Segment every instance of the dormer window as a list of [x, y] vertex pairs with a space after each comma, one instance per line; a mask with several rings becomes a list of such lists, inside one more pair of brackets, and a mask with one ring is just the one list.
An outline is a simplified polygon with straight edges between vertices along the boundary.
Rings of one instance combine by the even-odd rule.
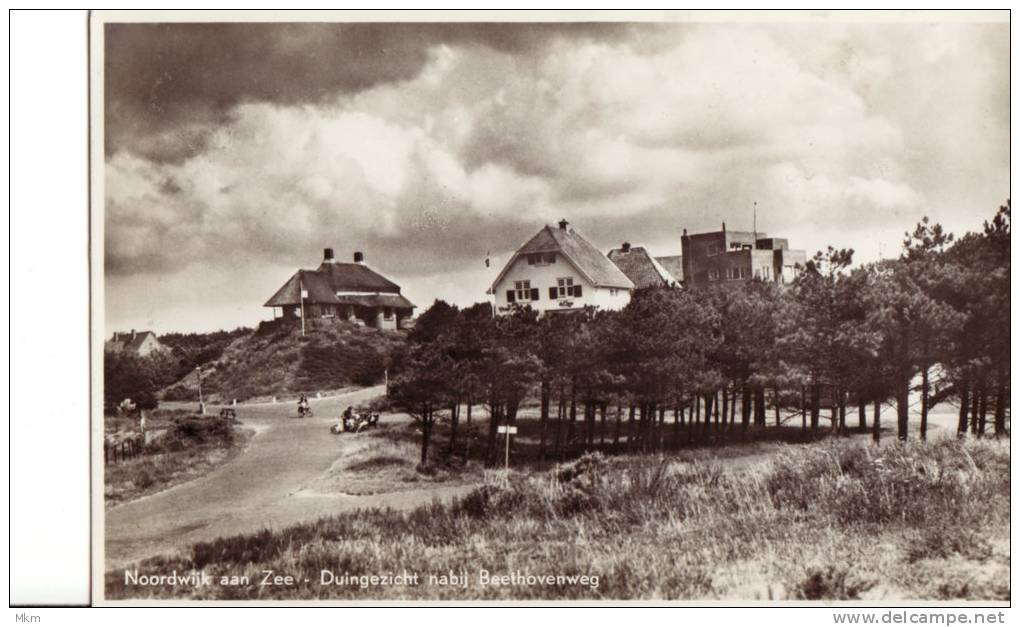
[[527, 260], [529, 265], [539, 265], [537, 266], [547, 265], [555, 263], [556, 257], [555, 253], [531, 253], [527, 255]]

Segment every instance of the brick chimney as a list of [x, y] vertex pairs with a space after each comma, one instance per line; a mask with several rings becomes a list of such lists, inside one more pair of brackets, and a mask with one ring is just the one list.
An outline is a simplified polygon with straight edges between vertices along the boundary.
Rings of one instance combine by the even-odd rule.
[[333, 248], [324, 248], [323, 255], [323, 263], [335, 263], [334, 252]]
[[630, 253], [631, 243], [624, 241], [621, 246], [622, 252], [626, 253]]
[[135, 329], [131, 329], [130, 334], [130, 340], [133, 341], [134, 341], [136, 337], [136, 333]]
[[561, 219], [558, 224], [560, 230], [565, 231], [567, 230], [568, 222], [567, 220], [563, 219]]
[[353, 262], [361, 265], [365, 265], [364, 253], [360, 251], [356, 251], [353, 255]]

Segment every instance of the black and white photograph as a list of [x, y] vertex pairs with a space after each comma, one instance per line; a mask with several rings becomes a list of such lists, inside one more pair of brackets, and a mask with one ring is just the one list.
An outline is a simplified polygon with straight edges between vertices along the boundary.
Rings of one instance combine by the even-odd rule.
[[946, 621], [942, 605], [985, 609], [968, 622], [992, 623], [1011, 602], [1010, 13], [1002, 11], [455, 12], [96, 12], [89, 15], [91, 148], [92, 590], [94, 604], [464, 604], [828, 606], [834, 622], [883, 622], [881, 607], [913, 606], [903, 623]]

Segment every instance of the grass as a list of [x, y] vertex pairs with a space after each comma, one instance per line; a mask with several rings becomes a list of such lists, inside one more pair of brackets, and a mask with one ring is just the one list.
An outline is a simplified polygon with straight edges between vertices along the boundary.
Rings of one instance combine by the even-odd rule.
[[187, 417], [176, 418], [165, 426], [167, 433], [145, 445], [141, 455], [118, 463], [108, 463], [105, 467], [105, 505], [109, 507], [145, 496], [202, 476], [230, 459], [244, 448], [251, 436], [251, 430], [237, 428], [238, 422], [230, 423], [212, 418]]
[[362, 495], [403, 491], [422, 488], [422, 483], [454, 485], [481, 481], [484, 475], [479, 462], [463, 463], [461, 459], [447, 457], [439, 445], [432, 448], [426, 467], [419, 466], [420, 449], [411, 425], [383, 425], [360, 434], [345, 434], [337, 437], [344, 438], [345, 448], [343, 454], [327, 472], [310, 487], [312, 492]]
[[[726, 462], [707, 458], [590, 455], [541, 473], [513, 473], [505, 486], [501, 475], [490, 473], [485, 484], [462, 499], [403, 512], [384, 510], [359, 511], [288, 528], [198, 543], [180, 554], [146, 560], [137, 566], [141, 574], [202, 571], [215, 577], [226, 574], [250, 576], [249, 585], [194, 588], [127, 587], [121, 570], [106, 573], [107, 598], [308, 599], [410, 598], [415, 599], [976, 599], [1009, 600], [1009, 442], [945, 442], [877, 447], [846, 439], [784, 448], [764, 464], [731, 471]], [[319, 585], [322, 571], [360, 576], [405, 572], [420, 574], [418, 585]], [[480, 571], [594, 578], [585, 584], [555, 578], [546, 585], [483, 585]], [[261, 570], [296, 576], [294, 586], [260, 586]], [[427, 575], [467, 571], [468, 587], [443, 586]]]
[[[306, 334], [302, 337], [299, 324], [268, 325], [252, 333], [235, 338], [224, 348], [218, 358], [203, 365], [203, 391], [207, 402], [229, 402], [232, 398], [241, 401], [301, 394], [327, 393], [356, 385], [361, 386], [374, 384], [382, 379], [387, 356], [404, 342], [405, 332], [385, 331], [344, 322], [327, 322], [316, 320], [309, 322]], [[197, 400], [197, 376], [192, 371], [162, 392], [165, 400]]]

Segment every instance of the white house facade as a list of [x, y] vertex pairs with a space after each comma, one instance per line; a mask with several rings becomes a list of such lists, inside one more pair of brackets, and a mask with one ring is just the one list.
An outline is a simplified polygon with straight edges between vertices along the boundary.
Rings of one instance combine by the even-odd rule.
[[561, 221], [557, 227], [546, 226], [514, 253], [489, 290], [494, 297], [496, 312], [504, 315], [514, 303], [527, 305], [540, 312], [579, 310], [590, 305], [603, 310], [622, 309], [629, 301], [634, 285], [615, 264], [568, 225], [567, 221]]

